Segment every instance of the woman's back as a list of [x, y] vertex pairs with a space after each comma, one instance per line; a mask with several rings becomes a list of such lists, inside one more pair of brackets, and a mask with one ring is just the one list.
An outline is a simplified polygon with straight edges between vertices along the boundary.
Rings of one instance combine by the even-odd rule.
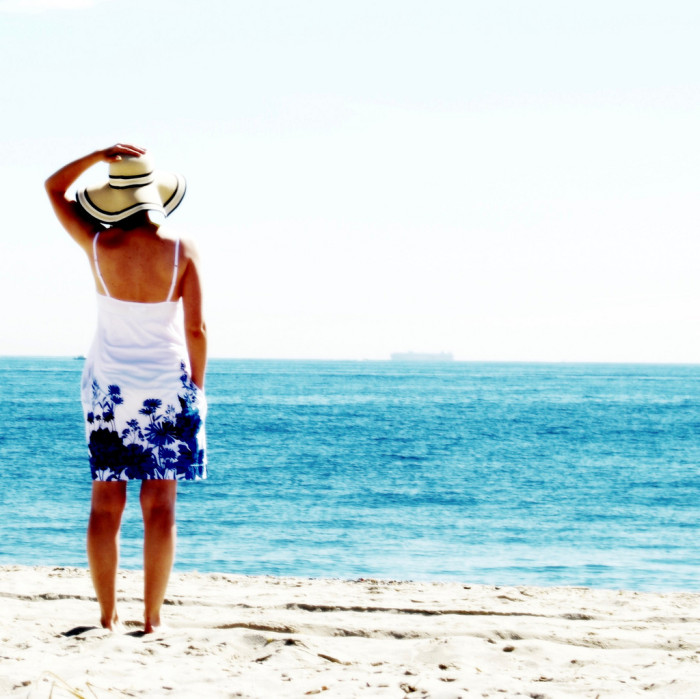
[[[177, 241], [164, 237], [153, 224], [130, 229], [116, 228], [101, 231], [93, 250], [97, 258], [97, 266], [93, 263], [93, 270], [98, 293], [108, 295], [119, 300], [142, 303], [158, 303], [168, 300], [175, 301], [180, 297], [179, 282], [186, 266], [182, 264], [183, 252]], [[172, 296], [168, 297], [175, 278]], [[100, 273], [106, 289], [100, 282]]]

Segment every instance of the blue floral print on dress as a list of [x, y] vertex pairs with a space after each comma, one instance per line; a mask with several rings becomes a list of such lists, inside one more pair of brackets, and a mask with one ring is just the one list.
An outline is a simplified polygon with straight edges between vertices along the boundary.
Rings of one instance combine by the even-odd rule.
[[115, 416], [124, 402], [119, 385], [109, 385], [105, 391], [94, 378], [92, 382], [92, 410], [87, 415], [87, 421], [91, 427], [89, 439], [90, 463], [93, 479], [102, 481], [144, 479], [197, 480], [206, 477], [205, 452], [199, 446], [198, 437], [202, 422], [197, 404], [197, 388], [191, 381], [182, 364], [182, 389], [178, 396], [178, 406], [166, 405], [158, 398], [149, 398], [144, 400], [138, 416], [126, 422], [127, 427], [118, 433], [115, 423]]

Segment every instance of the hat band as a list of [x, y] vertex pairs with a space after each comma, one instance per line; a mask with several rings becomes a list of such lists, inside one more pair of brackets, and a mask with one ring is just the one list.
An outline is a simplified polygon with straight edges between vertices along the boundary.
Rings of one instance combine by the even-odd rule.
[[152, 184], [154, 181], [154, 176], [153, 171], [142, 175], [122, 176], [110, 175], [108, 183], [110, 187], [115, 188], [122, 189], [126, 188], [139, 187]]

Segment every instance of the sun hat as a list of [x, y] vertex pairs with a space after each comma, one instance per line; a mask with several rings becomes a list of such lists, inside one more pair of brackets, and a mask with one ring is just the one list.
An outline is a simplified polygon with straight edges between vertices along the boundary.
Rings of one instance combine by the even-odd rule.
[[167, 217], [181, 202], [186, 190], [185, 178], [177, 174], [154, 170], [152, 162], [147, 156], [132, 157], [123, 155], [120, 160], [111, 161], [109, 165], [109, 178], [106, 184], [85, 187], [77, 192], [77, 200], [87, 213], [101, 222], [109, 224], [116, 223], [139, 211], [157, 211]]

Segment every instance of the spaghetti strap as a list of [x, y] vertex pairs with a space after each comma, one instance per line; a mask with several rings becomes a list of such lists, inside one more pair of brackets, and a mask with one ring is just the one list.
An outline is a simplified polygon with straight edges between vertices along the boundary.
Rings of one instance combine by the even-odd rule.
[[110, 295], [103, 278], [99, 267], [97, 255], [97, 242], [99, 235], [99, 231], [94, 235], [93, 242], [93, 258], [95, 270], [98, 278], [102, 286], [106, 296], [110, 298]]
[[175, 288], [178, 273], [179, 259], [179, 254], [180, 240], [179, 237], [176, 241], [174, 263], [172, 280], [168, 296], [166, 300], [167, 302], [171, 301]]

